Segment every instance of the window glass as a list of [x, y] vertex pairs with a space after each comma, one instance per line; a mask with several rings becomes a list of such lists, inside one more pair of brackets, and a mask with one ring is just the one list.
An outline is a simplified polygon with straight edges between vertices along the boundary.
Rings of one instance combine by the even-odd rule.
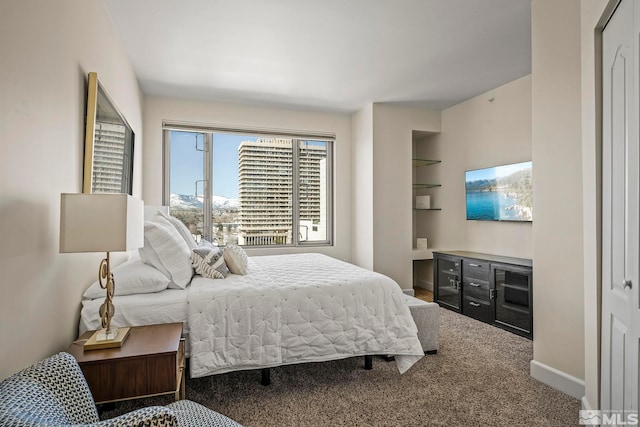
[[205, 135], [201, 133], [172, 131], [169, 146], [170, 165], [169, 172], [169, 198], [168, 202], [170, 214], [181, 220], [190, 230], [196, 241], [200, 241], [204, 233], [204, 165], [204, 151]]
[[165, 133], [165, 149], [170, 151], [165, 157], [170, 173], [165, 175], [168, 179], [170, 214], [184, 221], [198, 240], [204, 238], [217, 245], [236, 244], [247, 246], [271, 246], [329, 244], [331, 233], [331, 142], [302, 139], [212, 132], [200, 133], [173, 130]]
[[288, 245], [293, 244], [292, 227], [292, 186], [293, 166], [292, 139], [270, 138], [258, 138], [253, 141], [243, 141], [238, 148], [240, 210], [239, 221], [239, 244], [247, 246]]
[[328, 142], [322, 141], [300, 140], [298, 144], [298, 168], [299, 172], [298, 177], [299, 181], [298, 188], [299, 218], [299, 242], [319, 242], [327, 240], [328, 196], [327, 152]]

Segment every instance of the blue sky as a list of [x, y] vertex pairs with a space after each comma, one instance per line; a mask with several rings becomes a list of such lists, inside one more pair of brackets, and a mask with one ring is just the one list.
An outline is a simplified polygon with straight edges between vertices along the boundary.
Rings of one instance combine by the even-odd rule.
[[[203, 152], [196, 150], [196, 137], [198, 142], [198, 147], [202, 149], [204, 135], [191, 132], [171, 131], [171, 139], [170, 180], [171, 184], [170, 193], [189, 195], [195, 195], [195, 181], [203, 179]], [[213, 134], [213, 194], [234, 199], [238, 199], [238, 146], [243, 141], [255, 141], [258, 137], [234, 134]], [[198, 183], [198, 193], [202, 193], [202, 183]]]
[[468, 182], [485, 179], [493, 179], [510, 175], [511, 174], [520, 170], [529, 169], [532, 167], [532, 162], [525, 162], [521, 163], [501, 166], [490, 168], [467, 171], [466, 174], [466, 181]]

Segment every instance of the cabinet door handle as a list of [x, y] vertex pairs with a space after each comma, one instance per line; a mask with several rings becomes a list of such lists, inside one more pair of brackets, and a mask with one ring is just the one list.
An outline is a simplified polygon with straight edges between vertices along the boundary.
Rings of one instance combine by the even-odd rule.
[[481, 267], [481, 266], [480, 264], [470, 263], [469, 265], [472, 267]]
[[627, 288], [631, 289], [632, 288], [632, 284], [631, 280], [625, 280], [627, 279], [623, 280], [622, 284], [625, 290]]
[[469, 285], [473, 287], [481, 287], [481, 285], [473, 282], [469, 282]]
[[480, 304], [479, 303], [471, 302], [473, 301], [469, 302], [469, 306], [470, 305], [474, 307], [480, 307]]

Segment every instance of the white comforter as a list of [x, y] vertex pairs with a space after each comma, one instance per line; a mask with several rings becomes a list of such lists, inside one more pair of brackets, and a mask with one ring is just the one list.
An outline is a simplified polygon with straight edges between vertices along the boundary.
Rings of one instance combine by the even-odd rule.
[[402, 293], [398, 285], [390, 278], [320, 254], [298, 254], [255, 257], [249, 257], [249, 274], [242, 276], [231, 275], [223, 280], [213, 280], [196, 276], [190, 285], [188, 316], [191, 350], [191, 377], [198, 377], [237, 370], [263, 368], [289, 364], [332, 360], [361, 355], [394, 355], [399, 370], [402, 374], [423, 356], [423, 351], [417, 336], [417, 329], [408, 307], [403, 302]]

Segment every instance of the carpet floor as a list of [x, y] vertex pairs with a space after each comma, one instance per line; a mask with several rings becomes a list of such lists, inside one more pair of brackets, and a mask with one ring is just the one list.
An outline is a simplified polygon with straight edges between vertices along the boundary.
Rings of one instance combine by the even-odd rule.
[[[529, 363], [532, 358], [532, 341], [475, 320], [440, 308], [440, 349], [436, 355], [427, 355], [403, 375], [399, 375], [394, 361], [388, 362], [375, 357], [372, 371], [363, 370], [363, 357], [327, 362], [287, 366], [270, 369], [272, 384], [267, 387], [260, 385], [260, 371], [243, 371], [196, 379], [188, 379], [186, 383], [186, 397], [226, 415], [248, 427], [293, 426], [576, 426], [581, 402], [533, 379], [529, 374]], [[140, 407], [170, 403], [171, 399], [167, 396], [118, 403], [115, 408], [102, 414], [104, 420]]]

